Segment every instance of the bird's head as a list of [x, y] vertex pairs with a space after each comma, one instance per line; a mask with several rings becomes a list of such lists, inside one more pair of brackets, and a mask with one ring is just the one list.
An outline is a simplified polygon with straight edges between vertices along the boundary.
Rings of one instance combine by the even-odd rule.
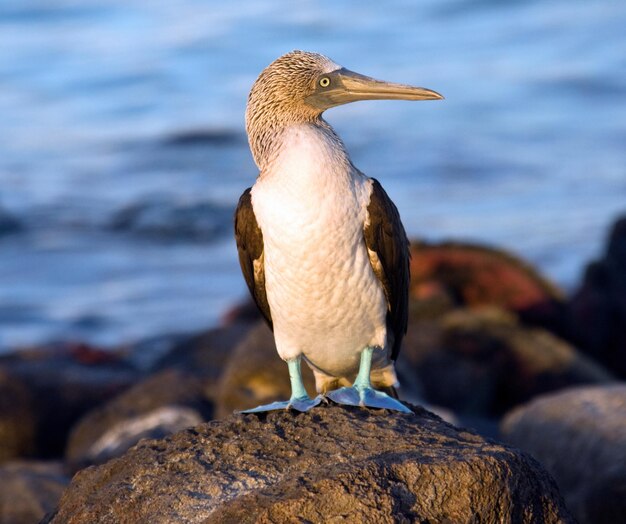
[[246, 127], [255, 156], [255, 146], [262, 146], [263, 139], [269, 133], [294, 124], [319, 121], [322, 113], [327, 109], [340, 105], [361, 100], [387, 99], [406, 100], [436, 100], [444, 97], [429, 89], [377, 80], [348, 70], [322, 55], [315, 53], [296, 50], [281, 56], [264, 69], [255, 82], [249, 95], [246, 113]]

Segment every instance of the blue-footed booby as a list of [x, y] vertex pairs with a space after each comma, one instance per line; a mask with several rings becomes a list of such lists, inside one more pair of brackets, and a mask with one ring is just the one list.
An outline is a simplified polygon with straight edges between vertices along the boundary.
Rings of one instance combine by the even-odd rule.
[[235, 233], [241, 268], [252, 297], [274, 333], [278, 354], [288, 363], [292, 398], [244, 411], [257, 412], [286, 408], [306, 411], [320, 403], [322, 396], [310, 399], [303, 385], [300, 366], [302, 357], [314, 372], [317, 391], [338, 403], [410, 411], [400, 402], [371, 386], [392, 387], [398, 384], [394, 367], [407, 326], [409, 283], [409, 243], [397, 209], [377, 180], [365, 176], [352, 163], [341, 139], [322, 117], [324, 110], [354, 101], [378, 99], [433, 100], [444, 98], [430, 89], [376, 80], [347, 70], [321, 54], [294, 50], [273, 61], [260, 75], [250, 91], [246, 112], [246, 128], [252, 154], [260, 172], [255, 184], [241, 195], [235, 215]]

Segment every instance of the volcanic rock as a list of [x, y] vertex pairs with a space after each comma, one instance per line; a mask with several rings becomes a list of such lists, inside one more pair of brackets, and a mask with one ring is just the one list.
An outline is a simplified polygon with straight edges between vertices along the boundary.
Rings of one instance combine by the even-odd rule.
[[[63, 345], [21, 350], [13, 354], [0, 357], [0, 373], [4, 372], [22, 383], [27, 384], [37, 429], [33, 454], [39, 457], [57, 457], [63, 454], [67, 436], [71, 427], [80, 417], [95, 406], [110, 399], [131, 385], [139, 376], [138, 372], [118, 355], [81, 345]], [[24, 410], [24, 418], [29, 417], [28, 413]]]
[[626, 216], [616, 222], [611, 232], [605, 257], [598, 261], [592, 263], [587, 267], [582, 285], [572, 298], [569, 307], [572, 337], [582, 349], [621, 378], [626, 378], [626, 305]]
[[460, 242], [447, 242], [431, 244], [414, 240], [411, 245], [411, 294], [413, 298], [431, 304], [450, 302], [455, 305], [472, 308], [488, 306], [495, 306], [514, 313], [525, 323], [544, 327], [558, 334], [566, 332], [566, 312], [563, 294], [546, 278], [530, 265], [518, 257], [503, 250], [480, 245]]
[[248, 322], [235, 322], [228, 325], [212, 329], [190, 338], [174, 347], [172, 351], [159, 360], [155, 366], [155, 370], [177, 369], [198, 377], [202, 382], [206, 398], [215, 405], [220, 394], [220, 382], [225, 369], [232, 356], [236, 346], [245, 338], [253, 325]]
[[449, 408], [459, 415], [498, 417], [513, 407], [543, 393], [574, 385], [604, 383], [612, 380], [611, 375], [567, 343], [543, 329], [524, 326], [510, 313], [494, 308], [472, 309], [456, 309], [435, 319], [411, 321], [397, 367], [413, 369], [422, 385], [423, 394], [427, 402]]
[[45, 522], [69, 524], [152, 522], [220, 523], [273, 522], [481, 522], [558, 523], [572, 522], [553, 481], [538, 463], [517, 451], [449, 425], [419, 407], [413, 415], [331, 405], [319, 406], [307, 413], [279, 411], [261, 415], [235, 415], [188, 429], [162, 440], [141, 442], [121, 457], [77, 473], [56, 510]]
[[501, 431], [506, 440], [528, 452], [538, 459], [555, 478], [569, 507], [581, 523], [598, 524], [626, 522], [626, 384], [622, 383], [610, 386], [574, 388], [556, 394], [543, 396], [511, 412], [503, 421]]
[[31, 524], [40, 520], [57, 505], [63, 491], [69, 482], [69, 478], [64, 475], [61, 462], [13, 461], [0, 465], [0, 521], [4, 524]]
[[10, 377], [7, 372], [0, 370], [0, 462], [13, 458], [31, 455], [35, 448], [36, 422], [34, 411], [33, 399], [26, 385], [18, 379]]
[[198, 378], [182, 371], [168, 370], [157, 374], [146, 379], [100, 407], [96, 408], [81, 419], [73, 429], [68, 440], [66, 459], [74, 472], [89, 465], [103, 463], [110, 459], [121, 455], [143, 438], [161, 438], [208, 419], [211, 411], [209, 403], [204, 399], [202, 383]]

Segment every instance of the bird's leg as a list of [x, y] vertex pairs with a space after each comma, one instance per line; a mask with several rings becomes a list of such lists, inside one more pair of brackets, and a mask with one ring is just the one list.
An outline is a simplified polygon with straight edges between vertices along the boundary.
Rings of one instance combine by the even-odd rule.
[[353, 387], [359, 391], [364, 391], [371, 388], [370, 373], [371, 375], [371, 364], [374, 348], [368, 346], [361, 352], [359, 371], [357, 376], [354, 382]]
[[298, 411], [305, 412], [318, 405], [321, 401], [321, 396], [311, 399], [306, 391], [302, 380], [301, 371], [301, 357], [299, 356], [293, 359], [287, 360], [291, 387], [291, 398], [287, 401], [279, 401], [269, 404], [263, 405], [250, 409], [241, 411], [241, 413], [255, 413], [283, 409], [294, 409]]
[[289, 372], [292, 393], [287, 408], [293, 408], [302, 412], [307, 411], [320, 403], [321, 397], [319, 396], [314, 399], [310, 398], [303, 384], [301, 372], [301, 357], [299, 356], [294, 359], [287, 361]]
[[389, 409], [407, 413], [412, 413], [405, 405], [382, 392], [372, 388], [370, 379], [371, 363], [374, 348], [368, 346], [362, 351], [361, 356], [359, 371], [352, 387], [344, 387], [327, 393], [327, 397], [336, 402], [342, 404], [365, 407], [369, 407]]

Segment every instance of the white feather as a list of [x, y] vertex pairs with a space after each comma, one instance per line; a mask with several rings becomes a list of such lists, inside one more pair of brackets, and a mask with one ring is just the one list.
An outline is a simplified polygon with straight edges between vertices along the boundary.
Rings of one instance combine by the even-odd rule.
[[[353, 375], [358, 369], [360, 354], [365, 346], [375, 346], [386, 349], [386, 300], [383, 290], [372, 269], [363, 236], [363, 232], [372, 185], [372, 181], [354, 169], [343, 149], [317, 126], [303, 124], [288, 128], [282, 137], [281, 151], [272, 164], [266, 168], [252, 190], [252, 204], [257, 221], [263, 234], [266, 288], [279, 355], [286, 360], [302, 355], [315, 367], [327, 375], [342, 377]], [[378, 352], [374, 367], [387, 365], [387, 351]]]

